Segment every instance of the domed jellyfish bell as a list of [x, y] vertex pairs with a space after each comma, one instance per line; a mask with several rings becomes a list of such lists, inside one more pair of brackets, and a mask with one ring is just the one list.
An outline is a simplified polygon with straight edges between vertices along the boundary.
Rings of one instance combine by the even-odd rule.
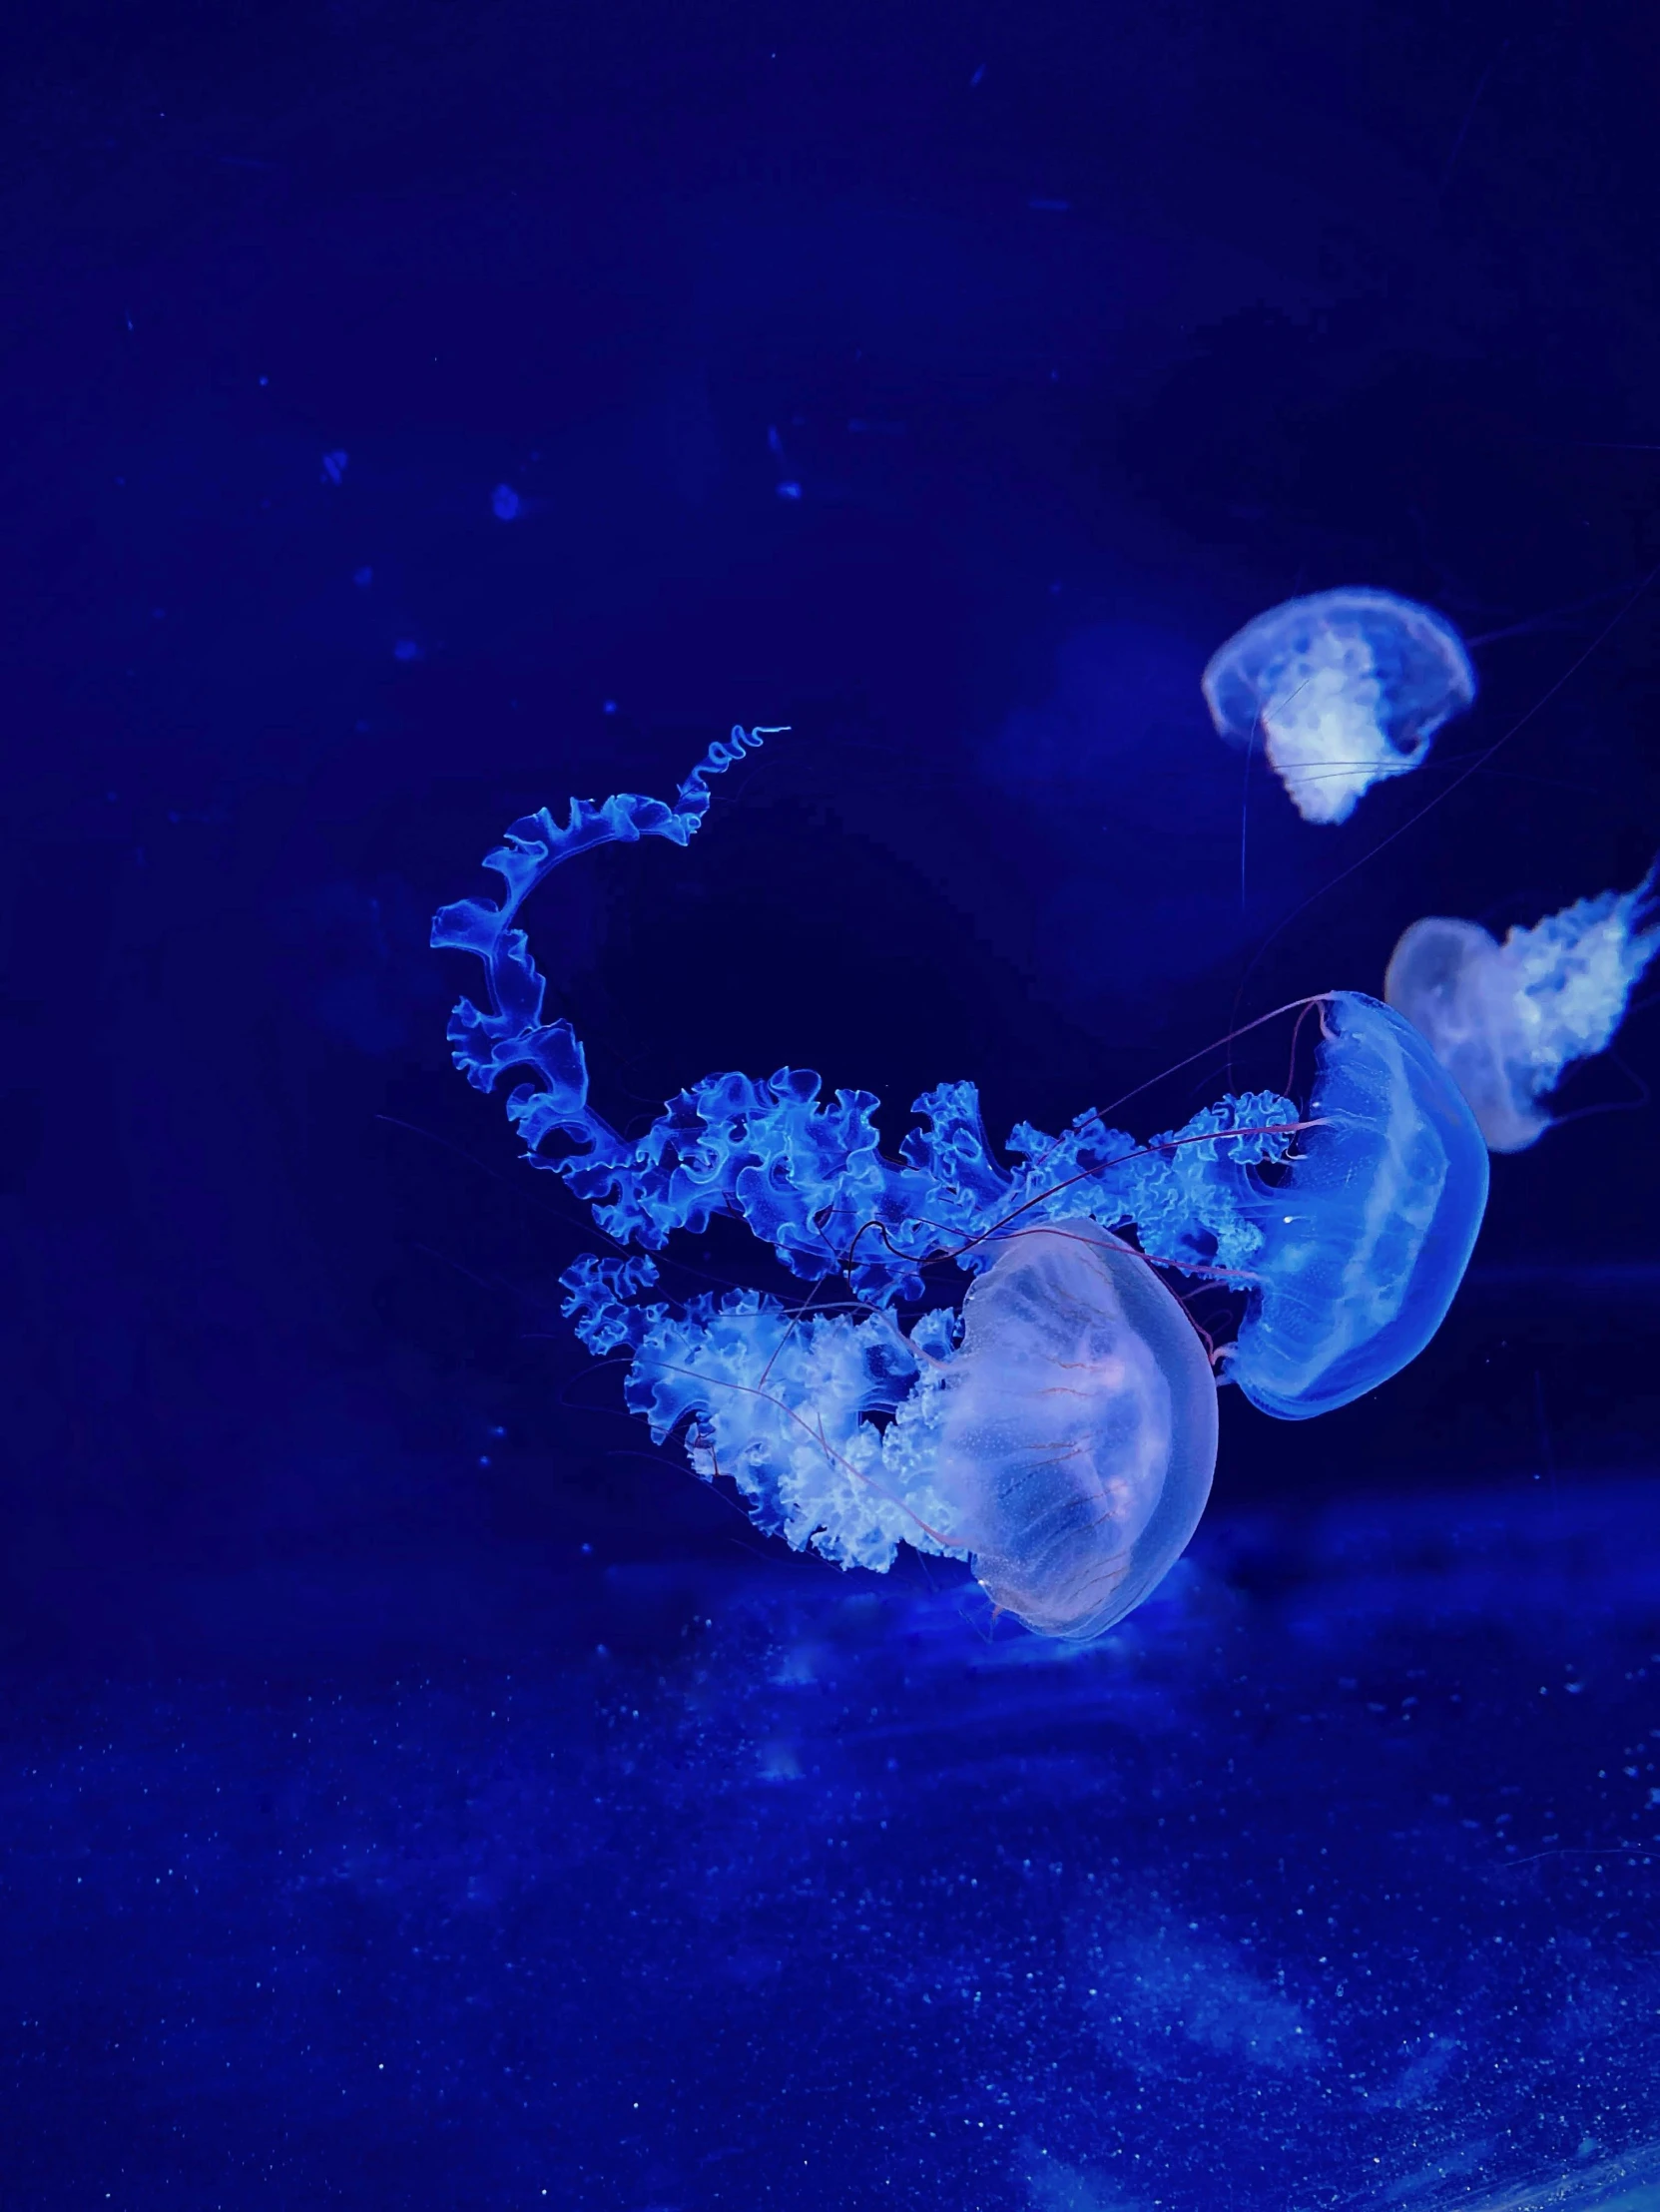
[[973, 1571], [994, 1602], [1040, 1634], [1080, 1641], [1098, 1636], [1144, 1600], [1186, 1547], [1208, 1499], [1217, 1452], [1216, 1384], [1205, 1350], [1181, 1306], [1143, 1258], [1093, 1223], [1077, 1221], [1013, 1233], [965, 1296], [963, 1346], [947, 1371], [937, 1468], [938, 1490], [953, 1508], [952, 1534], [969, 1549]]
[[1250, 1267], [1259, 1278], [1225, 1373], [1263, 1410], [1282, 1418], [1303, 1419], [1347, 1404], [1393, 1376], [1419, 1354], [1439, 1326], [1461, 1281], [1483, 1216], [1488, 1186], [1487, 1150], [1467, 1102], [1418, 1031], [1389, 1007], [1362, 993], [1338, 992], [1319, 1002], [1324, 1029], [1309, 1111], [1312, 1122], [1282, 1182], [1269, 1188], [1254, 1169], [1242, 1170], [1263, 1196], [1249, 1212], [1264, 1241]]
[[1372, 785], [1420, 766], [1437, 731], [1475, 699], [1476, 676], [1457, 632], [1430, 608], [1373, 588], [1343, 588], [1285, 602], [1258, 616], [1219, 648], [1203, 672], [1202, 689], [1218, 733], [1243, 749], [1260, 742], [1303, 818], [1317, 824], [1342, 824]]
[[1655, 926], [1655, 869], [1634, 890], [1583, 899], [1527, 928], [1513, 927], [1501, 944], [1479, 923], [1430, 915], [1407, 927], [1391, 955], [1384, 981], [1384, 997], [1423, 1035], [1466, 1099], [1491, 1152], [1523, 1151], [1551, 1126], [1553, 1117], [1539, 1104], [1571, 1063], [1605, 1050], [1623, 1018], [1631, 990], [1660, 946], [1660, 927]]

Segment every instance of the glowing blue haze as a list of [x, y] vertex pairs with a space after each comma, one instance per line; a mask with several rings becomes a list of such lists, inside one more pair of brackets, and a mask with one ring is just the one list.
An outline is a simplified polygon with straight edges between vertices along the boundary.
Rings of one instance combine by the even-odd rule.
[[[1246, 1313], [1225, 1370], [1265, 1410], [1296, 1419], [1347, 1402], [1395, 1373], [1434, 1333], [1461, 1276], [1485, 1200], [1485, 1152], [1463, 1099], [1412, 1028], [1380, 1002], [1343, 992], [1320, 1001], [1324, 1031], [1312, 1118], [1278, 1092], [1232, 1094], [1144, 1144], [1086, 1112], [1055, 1137], [1021, 1122], [994, 1155], [971, 1082], [925, 1092], [895, 1161], [879, 1152], [872, 1093], [824, 1089], [813, 1071], [712, 1075], [678, 1094], [641, 1137], [624, 1137], [592, 1107], [584, 1051], [568, 1020], [544, 1020], [545, 985], [516, 916], [551, 868], [597, 845], [658, 835], [686, 845], [709, 810], [709, 783], [773, 733], [736, 729], [694, 769], [671, 805], [627, 793], [521, 819], [485, 862], [506, 885], [500, 904], [467, 899], [439, 910], [431, 940], [483, 961], [487, 1002], [458, 1001], [448, 1029], [456, 1063], [479, 1090], [526, 1070], [506, 1102], [531, 1164], [557, 1174], [625, 1254], [581, 1259], [562, 1278], [567, 1313], [588, 1350], [629, 1357], [624, 1396], [661, 1442], [681, 1427], [696, 1471], [733, 1478], [759, 1524], [842, 1564], [886, 1568], [898, 1545], [967, 1555], [997, 1602], [1051, 1635], [1094, 1636], [1144, 1597], [1184, 1546], [1203, 1507], [1215, 1454], [1215, 1393], [1197, 1335], [1150, 1263], [1247, 1293]], [[846, 1282], [854, 1310], [792, 1308], [759, 1289], [661, 1302], [652, 1252], [719, 1215], [737, 1216], [805, 1283]], [[892, 1309], [926, 1297], [925, 1270], [947, 1260], [976, 1277], [961, 1314], [943, 1305], [902, 1324]]]

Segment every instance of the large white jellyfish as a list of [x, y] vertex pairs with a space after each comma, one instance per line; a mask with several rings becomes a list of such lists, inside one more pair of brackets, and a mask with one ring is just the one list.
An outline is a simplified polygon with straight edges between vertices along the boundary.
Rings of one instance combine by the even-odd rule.
[[1198, 1334], [1175, 1296], [1137, 1251], [1092, 1220], [1015, 1228], [990, 1248], [957, 1316], [936, 1308], [904, 1331], [887, 1313], [793, 1315], [773, 1300], [744, 1290], [685, 1309], [628, 1303], [657, 1273], [645, 1258], [579, 1262], [564, 1283], [582, 1341], [598, 1353], [626, 1349], [632, 1357], [623, 1394], [661, 1441], [688, 1418], [687, 1453], [701, 1476], [731, 1478], [760, 1525], [841, 1564], [886, 1570], [902, 1541], [918, 1551], [965, 1557], [993, 1603], [1039, 1634], [1077, 1642], [1097, 1637], [1142, 1603], [1186, 1547], [1209, 1499], [1218, 1446], [1217, 1382]]
[[1422, 1033], [1465, 1096], [1491, 1152], [1516, 1152], [1533, 1144], [1554, 1119], [1538, 1102], [1557, 1085], [1567, 1065], [1605, 1050], [1623, 1018], [1632, 988], [1660, 947], [1660, 905], [1655, 896], [1656, 871], [1654, 867], [1633, 890], [1582, 899], [1528, 928], [1512, 927], [1502, 943], [1475, 922], [1432, 916], [1415, 921], [1403, 932], [1388, 961], [1384, 997]]
[[1202, 674], [1203, 692], [1219, 735], [1243, 748], [1260, 743], [1304, 819], [1319, 824], [1343, 823], [1373, 784], [1419, 767], [1437, 730], [1472, 703], [1477, 681], [1462, 642], [1448, 621], [1428, 608], [1377, 589], [1343, 588], [1285, 602], [1258, 616], [1219, 648]]
[[[1176, 1298], [1136, 1251], [1091, 1221], [1014, 1230], [965, 1294], [961, 1319], [937, 1309], [904, 1333], [887, 1315], [794, 1317], [752, 1294], [736, 1293], [690, 1317], [652, 1306], [635, 1334], [625, 1397], [665, 1437], [692, 1411], [687, 1449], [700, 1474], [730, 1476], [760, 1524], [841, 1563], [887, 1568], [901, 1540], [916, 1550], [964, 1557], [995, 1605], [1038, 1633], [1075, 1642], [1097, 1637], [1143, 1601], [1187, 1546], [1209, 1498], [1218, 1445], [1217, 1384], [1199, 1338]], [[587, 1342], [614, 1342], [627, 1317], [604, 1297], [628, 1263], [590, 1262], [569, 1284]]]

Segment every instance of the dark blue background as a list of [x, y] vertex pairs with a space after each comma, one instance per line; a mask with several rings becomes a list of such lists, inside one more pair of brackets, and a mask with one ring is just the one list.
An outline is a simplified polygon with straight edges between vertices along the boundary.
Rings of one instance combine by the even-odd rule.
[[[1079, 1821], [1072, 1764], [1099, 1758], [1122, 1788], [1135, 1948], [1186, 1925], [1177, 1894], [1208, 1886], [1148, 1816], [1139, 1722], [1116, 1668], [1181, 1716], [1171, 1789], [1260, 1755], [1233, 1735], [1220, 1608], [1274, 1710], [1317, 1709], [1303, 1617], [1353, 1688], [1377, 1636], [1396, 1720], [1408, 1665], [1451, 1696], [1477, 1647], [1492, 1787], [1532, 1844], [1637, 1851], [1648, 1830], [1601, 1786], [1644, 1738], [1656, 1522], [1656, 1025], [1577, 1078], [1566, 1103], [1601, 1111], [1497, 1165], [1475, 1269], [1439, 1340], [1407, 1377], [1328, 1420], [1268, 1423], [1226, 1394], [1218, 1489], [1188, 1582], [1125, 1644], [1007, 1711], [1000, 1670], [1019, 1666], [948, 1576], [855, 1586], [767, 1545], [619, 1411], [562, 1331], [552, 1280], [585, 1240], [581, 1218], [448, 1067], [442, 1023], [464, 969], [424, 949], [432, 908], [479, 883], [477, 860], [520, 811], [619, 788], [667, 793], [732, 721], [791, 724], [729, 780], [690, 850], [603, 852], [548, 887], [530, 916], [560, 1003], [588, 1041], [599, 1104], [645, 1113], [682, 1081], [789, 1061], [879, 1090], [895, 1137], [920, 1089], [971, 1076], [995, 1131], [1113, 1098], [1288, 997], [1331, 985], [1375, 989], [1399, 928], [1425, 911], [1503, 925], [1638, 877], [1660, 839], [1660, 41], [1641, 7], [57, 7], [14, 38], [7, 66], [1, 1144], [7, 2204], [1037, 2205], [1372, 2202], [1414, 2148], [1498, 2177], [1660, 2136], [1660, 1977], [1615, 1984], [1601, 1907], [1537, 1892], [1533, 1957], [1561, 1912], [1592, 1962], [1457, 2061], [1539, 2113], [1564, 2006], [1602, 2004], [1609, 2070], [1512, 2144], [1488, 2092], [1437, 2070], [1433, 2126], [1388, 2132], [1460, 1958], [1489, 1937], [1458, 1815], [1425, 1774], [1392, 1800], [1362, 1737], [1273, 1776], [1234, 1928], [1196, 1936], [1108, 2060], [1030, 2057], [1057, 2017], [1003, 2010], [1024, 2059], [914, 2037], [950, 1917], [901, 1902]], [[1209, 731], [1197, 675], [1214, 644], [1259, 608], [1300, 590], [1363, 581], [1432, 601], [1475, 640], [1483, 690], [1420, 772], [1318, 830]], [[1217, 1962], [1298, 1932], [1253, 1884], [1337, 1819], [1376, 1974], [1403, 1992], [1353, 2028], [1336, 2123], [1254, 1982], [1220, 2024], [1190, 1990], [1242, 1970]], [[1611, 1686], [1589, 1747], [1538, 1737], [1525, 1700], [1595, 1632]], [[856, 1704], [908, 1742], [930, 1775], [965, 1763], [966, 1833], [843, 1741]], [[1388, 1930], [1388, 1875], [1359, 1832], [1416, 1837], [1417, 1905], [1469, 1875], [1434, 1943]], [[1425, 1526], [1529, 1561], [1437, 1614]], [[1104, 1832], [1061, 1853], [1039, 1920], [1074, 1961]], [[832, 1826], [887, 1779], [864, 1886], [825, 1873]], [[761, 1920], [662, 1918], [705, 1879], [686, 1824]], [[1139, 1128], [1167, 1125], [1227, 1079], [1212, 1059], [1126, 1109]], [[1330, 1514], [1367, 1529], [1382, 1582], [1339, 1601]], [[781, 1721], [765, 1684], [834, 1680], [851, 1703]], [[980, 1931], [1011, 1959], [1037, 1923], [1004, 1902]], [[1656, 1944], [1651, 1888], [1618, 1900], [1621, 1938]], [[1279, 1081], [1283, 1040], [1246, 1045], [1238, 1079]], [[970, 2063], [992, 2102], [931, 2113]], [[718, 1276], [751, 1267], [743, 1238], [691, 1256]], [[887, 2011], [914, 1922], [909, 2024]], [[1134, 2055], [1171, 2036], [1211, 2078]], [[960, 2146], [997, 2105], [1007, 2156]], [[423, 1981], [423, 1953], [461, 1960], [460, 1991]]]

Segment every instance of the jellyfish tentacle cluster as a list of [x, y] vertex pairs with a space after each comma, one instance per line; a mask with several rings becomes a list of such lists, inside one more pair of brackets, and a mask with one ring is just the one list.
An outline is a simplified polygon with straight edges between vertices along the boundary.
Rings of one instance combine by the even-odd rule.
[[501, 901], [462, 899], [439, 909], [431, 929], [432, 946], [474, 953], [484, 965], [489, 1004], [485, 1009], [463, 996], [452, 1011], [447, 1033], [456, 1065], [475, 1087], [489, 1092], [502, 1074], [516, 1068], [534, 1069], [542, 1083], [519, 1085], [507, 1104], [531, 1151], [555, 1128], [598, 1152], [621, 1140], [589, 1106], [585, 1055], [569, 1021], [542, 1022], [546, 986], [516, 919], [524, 901], [552, 870], [574, 856], [611, 842], [659, 836], [685, 847], [701, 826], [710, 804], [709, 779], [728, 770], [775, 731], [734, 727], [729, 740], [715, 742], [684, 781], [673, 805], [634, 794], [617, 794], [600, 803], [573, 799], [563, 826], [545, 808], [515, 822], [483, 861], [506, 885]]
[[[1456, 1287], [1485, 1198], [1485, 1154], [1459, 1090], [1406, 1021], [1359, 993], [1328, 994], [1312, 1116], [1277, 1091], [1231, 1094], [1144, 1143], [1084, 1111], [1058, 1136], [1020, 1122], [998, 1156], [986, 1135], [974, 1084], [947, 1082], [920, 1096], [896, 1160], [880, 1152], [871, 1092], [824, 1089], [813, 1070], [713, 1074], [678, 1094], [640, 1137], [624, 1137], [591, 1106], [583, 1047], [566, 1019], [545, 1020], [546, 986], [517, 917], [526, 897], [562, 860], [605, 843], [659, 834], [686, 845], [708, 812], [708, 783], [774, 732], [737, 730], [702, 760], [671, 805], [629, 794], [521, 819], [485, 862], [506, 885], [501, 901], [463, 900], [438, 911], [432, 942], [483, 962], [486, 1002], [458, 1001], [448, 1031], [456, 1066], [482, 1091], [523, 1072], [506, 1105], [533, 1165], [557, 1174], [623, 1253], [582, 1258], [560, 1278], [567, 1317], [591, 1354], [627, 1359], [623, 1397], [661, 1443], [678, 1432], [699, 1475], [731, 1478], [760, 1525], [844, 1566], [887, 1567], [899, 1546], [966, 1555], [997, 1603], [1048, 1635], [1093, 1637], [1142, 1600], [1186, 1544], [1203, 1506], [1215, 1457], [1215, 1382], [1196, 1330], [1155, 1267], [1244, 1291], [1246, 1313], [1225, 1374], [1267, 1410], [1294, 1419], [1347, 1402], [1399, 1369], [1435, 1330]], [[849, 1301], [792, 1307], [760, 1288], [660, 1300], [654, 1254], [721, 1214], [737, 1218], [803, 1283], [845, 1282]], [[948, 1260], [972, 1278], [962, 1302], [899, 1318], [928, 1296], [927, 1270]]]
[[1530, 927], [1513, 926], [1501, 943], [1476, 922], [1429, 915], [1409, 925], [1394, 947], [1385, 976], [1384, 997], [1421, 1031], [1468, 1101], [1490, 1151], [1511, 1153], [1530, 1147], [1554, 1120], [1541, 1102], [1572, 1064], [1606, 1050], [1624, 1017], [1631, 992], [1660, 948], [1660, 865], [1658, 861], [1632, 890], [1582, 898]]
[[638, 1299], [657, 1279], [656, 1263], [641, 1255], [619, 1260], [584, 1256], [561, 1277], [565, 1309], [583, 1346], [598, 1357], [626, 1353], [625, 1403], [645, 1419], [659, 1444], [683, 1427], [688, 1460], [704, 1479], [731, 1478], [759, 1526], [840, 1565], [888, 1569], [901, 1541], [924, 1552], [967, 1552], [968, 1541], [953, 1531], [951, 1507], [934, 1485], [943, 1382], [957, 1351], [958, 1317], [949, 1308], [924, 1313], [905, 1331], [883, 1310], [802, 1312], [768, 1293], [747, 1288], [697, 1295], [680, 1305]]
[[1475, 699], [1476, 677], [1458, 632], [1436, 611], [1380, 589], [1344, 588], [1293, 599], [1258, 615], [1217, 650], [1202, 675], [1202, 689], [1219, 735], [1245, 749], [1260, 743], [1304, 819], [1319, 824], [1342, 824], [1374, 783], [1407, 773], [1421, 764], [1437, 731]]
[[922, 1123], [903, 1138], [897, 1162], [880, 1153], [873, 1092], [839, 1089], [827, 1099], [816, 1071], [784, 1068], [761, 1080], [736, 1072], [712, 1074], [679, 1093], [638, 1139], [623, 1138], [591, 1105], [584, 1049], [568, 1020], [543, 1021], [546, 985], [517, 917], [525, 899], [558, 864], [605, 843], [657, 834], [686, 845], [709, 807], [707, 783], [774, 732], [736, 730], [697, 765], [673, 807], [629, 793], [573, 805], [563, 827], [545, 809], [516, 823], [484, 862], [507, 886], [502, 901], [462, 900], [438, 910], [431, 943], [475, 954], [484, 964], [489, 1004], [461, 997], [447, 1028], [455, 1064], [475, 1087], [489, 1092], [506, 1073], [530, 1071], [508, 1096], [507, 1109], [532, 1165], [558, 1174], [617, 1242], [660, 1251], [675, 1231], [703, 1232], [715, 1214], [735, 1214], [805, 1282], [843, 1274], [857, 1297], [879, 1304], [923, 1296], [922, 1267], [960, 1249], [967, 1268], [984, 1264], [986, 1241], [998, 1228], [1083, 1216], [1146, 1228], [1153, 1249], [1205, 1269], [1247, 1269], [1259, 1235], [1241, 1208], [1237, 1168], [1285, 1159], [1299, 1126], [1296, 1105], [1276, 1092], [1232, 1095], [1144, 1145], [1086, 1111], [1058, 1138], [1022, 1122], [1009, 1135], [1015, 1170], [994, 1158], [972, 1082], [943, 1083], [913, 1102]]

